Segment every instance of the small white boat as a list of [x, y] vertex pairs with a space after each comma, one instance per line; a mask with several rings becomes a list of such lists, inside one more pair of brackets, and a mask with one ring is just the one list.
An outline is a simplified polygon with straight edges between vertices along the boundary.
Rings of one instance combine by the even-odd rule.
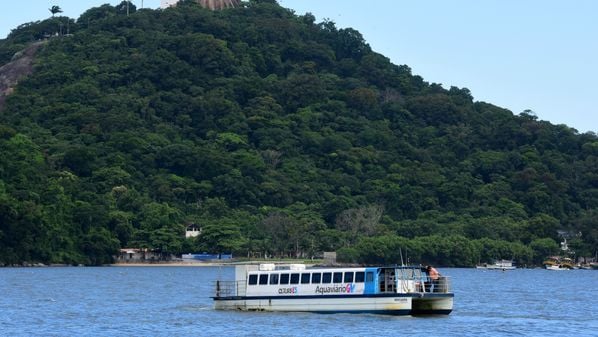
[[284, 265], [262, 264], [260, 265], [236, 265], [235, 281], [219, 280], [215, 282], [214, 308], [218, 310], [271, 311], [333, 313], [373, 313], [399, 315], [448, 314], [452, 311], [454, 294], [450, 292], [448, 278], [443, 276], [434, 281], [430, 280], [424, 268], [400, 266], [383, 267], [335, 268], [320, 267], [316, 268], [308, 268], [299, 264]]
[[479, 269], [500, 270], [512, 270], [517, 268], [513, 265], [513, 261], [511, 260], [501, 260], [499, 261], [494, 262], [496, 263], [489, 264], [477, 265], [476, 268]]
[[572, 269], [567, 266], [566, 266], [559, 264], [556, 264], [552, 265], [547, 265], [544, 267], [548, 270], [561, 271], [566, 270], [570, 270]]

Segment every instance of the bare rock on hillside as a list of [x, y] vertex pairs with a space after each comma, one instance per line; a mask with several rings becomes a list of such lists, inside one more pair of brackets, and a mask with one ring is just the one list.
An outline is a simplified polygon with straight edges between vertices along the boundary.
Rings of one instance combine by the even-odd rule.
[[20, 80], [32, 73], [33, 69], [33, 63], [34, 57], [39, 47], [45, 43], [45, 41], [41, 41], [33, 43], [23, 50], [15, 54], [10, 62], [0, 67], [0, 110], [3, 109], [6, 97], [12, 93]]

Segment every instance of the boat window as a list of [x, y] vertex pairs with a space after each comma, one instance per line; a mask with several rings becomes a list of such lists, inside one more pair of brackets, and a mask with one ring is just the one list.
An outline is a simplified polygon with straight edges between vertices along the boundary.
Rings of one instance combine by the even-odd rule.
[[319, 273], [313, 273], [312, 276], [312, 282], [310, 283], [315, 284], [319, 284], [321, 281], [321, 275], [323, 274]]
[[299, 275], [301, 274], [297, 273], [292, 273], [290, 279], [290, 284], [298, 284], [299, 282]]
[[373, 282], [374, 280], [374, 273], [372, 272], [367, 272], [366, 275], [366, 282]]
[[342, 283], [342, 272], [336, 272], [334, 273], [333, 274], [333, 283]]
[[356, 283], [360, 283], [364, 282], [365, 273], [363, 272], [356, 272], [355, 275], [355, 281]]
[[278, 285], [279, 279], [279, 274], [271, 274], [270, 276], [270, 280], [269, 284], [272, 285]]
[[353, 278], [354, 274], [353, 272], [345, 272], [344, 275], [344, 282], [347, 283], [351, 283], [353, 282]]
[[322, 278], [322, 283], [326, 284], [327, 283], [331, 283], [332, 277], [332, 273], [330, 272], [324, 272]]
[[258, 275], [256, 274], [253, 274], [249, 275], [249, 285], [256, 285], [257, 283], [257, 279]]
[[289, 274], [287, 273], [285, 274], [281, 274], [280, 277], [280, 282], [281, 286], [283, 284], [289, 284]]
[[262, 274], [260, 275], [259, 276], [259, 284], [262, 285], [266, 285], [268, 282], [268, 274]]
[[301, 284], [309, 284], [310, 282], [310, 273], [302, 273], [301, 276]]

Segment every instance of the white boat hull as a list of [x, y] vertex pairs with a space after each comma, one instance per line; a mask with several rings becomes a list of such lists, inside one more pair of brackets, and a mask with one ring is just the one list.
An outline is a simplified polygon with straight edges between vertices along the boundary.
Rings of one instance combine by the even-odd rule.
[[453, 296], [444, 295], [436, 294], [428, 294], [421, 297], [414, 297], [412, 300], [412, 306], [411, 315], [423, 315], [440, 314], [444, 315], [448, 314], [452, 311], [453, 307]]
[[514, 266], [490, 266], [486, 268], [492, 270], [513, 270], [517, 268]]
[[220, 310], [265, 311], [302, 312], [311, 312], [330, 313], [349, 312], [362, 313], [366, 312], [373, 313], [382, 313], [400, 315], [409, 315], [412, 307], [412, 298], [408, 296], [386, 296], [382, 297], [358, 296], [344, 296], [342, 297], [316, 297], [302, 298], [298, 297], [290, 298], [275, 298], [277, 297], [256, 299], [246, 298], [215, 298], [215, 309]]

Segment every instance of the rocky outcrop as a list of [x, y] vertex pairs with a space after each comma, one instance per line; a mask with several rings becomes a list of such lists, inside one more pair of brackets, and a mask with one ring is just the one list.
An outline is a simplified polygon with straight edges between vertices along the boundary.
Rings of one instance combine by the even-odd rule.
[[23, 50], [15, 54], [10, 62], [0, 67], [0, 110], [3, 109], [6, 97], [12, 93], [19, 81], [28, 75], [33, 71], [33, 63], [34, 57], [39, 47], [47, 41], [41, 41], [33, 43]]
[[202, 7], [207, 8], [214, 10], [222, 9], [227, 8], [238, 7], [241, 1], [237, 0], [200, 0], [198, 1]]
[[[212, 10], [221, 10], [221, 9], [238, 7], [242, 4], [240, 0], [196, 0], [202, 7], [211, 9]], [[161, 8], [165, 8], [173, 6], [177, 4], [179, 0], [161, 0]]]

